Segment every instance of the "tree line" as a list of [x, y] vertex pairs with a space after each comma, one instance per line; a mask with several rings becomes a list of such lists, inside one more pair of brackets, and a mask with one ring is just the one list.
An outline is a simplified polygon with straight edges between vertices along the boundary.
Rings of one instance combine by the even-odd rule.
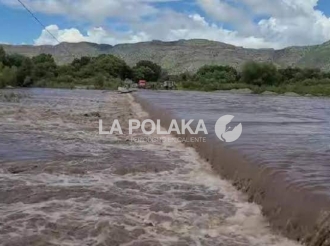
[[30, 58], [22, 55], [14, 54], [7, 54], [1, 46], [0, 49], [0, 88], [11, 86], [14, 87], [73, 87], [77, 85], [84, 86], [91, 86], [95, 88], [116, 88], [126, 79], [130, 79], [136, 82], [141, 79], [149, 81], [158, 81], [167, 76], [160, 66], [150, 61], [141, 61], [132, 67], [128, 66], [125, 61], [112, 55], [103, 54], [96, 57], [83, 57], [74, 59], [70, 64], [62, 65], [57, 65], [53, 57], [48, 54], [41, 54]]
[[192, 89], [196, 86], [202, 90], [216, 90], [220, 89], [227, 84], [243, 84], [262, 87], [263, 86], [278, 86], [292, 84], [312, 85], [321, 84], [330, 84], [330, 73], [319, 70], [321, 69], [311, 68], [299, 68], [295, 67], [277, 68], [273, 63], [260, 63], [251, 61], [244, 64], [241, 71], [239, 71], [234, 68], [229, 66], [207, 65], [199, 69], [195, 74], [185, 73], [176, 76], [176, 80], [181, 81], [183, 88]]
[[31, 58], [16, 54], [7, 54], [1, 46], [0, 49], [0, 89], [7, 86], [20, 87], [28, 87], [32, 86], [41, 87], [61, 87], [92, 86], [92, 88], [102, 88], [115, 89], [126, 79], [130, 79], [136, 82], [141, 79], [154, 82], [161, 82], [167, 80], [171, 80], [177, 83], [179, 89], [211, 91], [218, 90], [225, 90], [245, 88], [249, 88], [255, 92], [258, 93], [268, 90], [282, 93], [288, 91], [293, 91], [302, 94], [323, 94], [330, 95], [330, 73], [313, 68], [299, 68], [295, 67], [279, 68], [272, 63], [248, 62], [244, 64], [240, 71], [231, 66], [211, 65], [202, 66], [196, 73], [185, 72], [181, 74], [169, 76], [165, 69], [158, 65], [150, 61], [141, 61], [132, 67], [128, 66], [125, 61], [112, 55], [103, 54], [96, 57], [83, 57], [74, 59], [70, 64], [62, 65], [57, 65], [53, 57], [48, 54], [41, 54]]

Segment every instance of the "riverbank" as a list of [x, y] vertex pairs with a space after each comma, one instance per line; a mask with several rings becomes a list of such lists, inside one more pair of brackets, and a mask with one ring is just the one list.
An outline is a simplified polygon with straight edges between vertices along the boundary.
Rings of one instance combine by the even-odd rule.
[[41, 54], [31, 58], [15, 54], [7, 54], [0, 45], [1, 60], [0, 73], [0, 88], [15, 87], [65, 88], [70, 89], [78, 88], [91, 89], [116, 89], [124, 84], [125, 81], [134, 81], [147, 80], [151, 88], [162, 88], [162, 83], [166, 81], [171, 81], [176, 83], [179, 89], [189, 90], [206, 91], [249, 89], [256, 94], [260, 94], [266, 92], [273, 92], [278, 94], [291, 93], [296, 93], [300, 95], [330, 96], [330, 73], [321, 69], [292, 67], [280, 68], [276, 64], [260, 62], [247, 62], [241, 67], [233, 67], [226, 65], [217, 65], [211, 64], [200, 67], [197, 71], [193, 70], [182, 71], [182, 73], [170, 73], [155, 63], [150, 61], [144, 60], [139, 61], [131, 67], [123, 60], [115, 56], [108, 54], [101, 54], [95, 57], [83, 57], [74, 59], [70, 64], [57, 65], [51, 54]]
[[[201, 84], [196, 85], [193, 81], [190, 86], [184, 86], [179, 82], [177, 85], [177, 90], [188, 91], [193, 91], [216, 92], [218, 91], [251, 94], [270, 95], [299, 96], [314, 97], [330, 97], [330, 84], [301, 85], [294, 84], [290, 84], [278, 86], [258, 86], [241, 83], [225, 84], [220, 84], [215, 88], [211, 88], [205, 87]], [[86, 84], [60, 83], [49, 81], [37, 84], [32, 87], [36, 88], [66, 89], [106, 90], [113, 91], [118, 90], [118, 87], [123, 86], [124, 82], [118, 79], [115, 79], [110, 81], [105, 81], [102, 86], [96, 86], [93, 84]], [[156, 84], [153, 90], [161, 89], [161, 83], [152, 83]], [[4, 89], [15, 89], [11, 86]]]
[[[206, 162], [202, 161], [193, 149], [172, 142], [132, 142], [127, 134], [127, 120], [131, 118], [143, 119], [148, 116], [129, 94], [124, 96], [111, 92], [71, 90], [32, 89], [23, 91], [27, 96], [17, 101], [0, 100], [0, 185], [0, 240], [3, 245], [112, 245], [147, 246], [218, 245], [222, 243], [229, 246], [294, 246], [299, 244], [288, 240], [270, 230], [267, 220], [261, 215], [261, 210], [257, 205], [249, 203], [245, 195], [237, 191], [232, 185], [215, 174]], [[113, 120], [118, 119], [123, 129], [124, 135], [119, 134], [104, 136], [98, 134], [98, 120], [103, 119], [104, 127], [109, 126]], [[136, 132], [134, 138], [147, 137], [141, 132]]]
[[[216, 88], [218, 89], [208, 89], [201, 86], [197, 87], [192, 86], [187, 88], [182, 87], [179, 83], [177, 90], [188, 91], [221, 92], [229, 92], [247, 94], [269, 95], [292, 96], [319, 97], [330, 97], [330, 86], [325, 85], [303, 86], [299, 85], [267, 86], [256, 86], [245, 84], [236, 83], [238, 84], [224, 84]], [[71, 89], [102, 90], [114, 91], [125, 82], [118, 80], [114, 82], [105, 82], [104, 86], [97, 88], [92, 84], [86, 85], [76, 85], [68, 83], [64, 83], [60, 84], [49, 82], [39, 86], [35, 87], [36, 88], [68, 89]], [[160, 84], [159, 87], [155, 86], [155, 88], [161, 87]]]
[[250, 94], [273, 95], [305, 96], [309, 97], [313, 96], [320, 97], [330, 97], [330, 85], [309, 85], [311, 86], [303, 85], [292, 84], [277, 86], [260, 86], [250, 85], [242, 83], [234, 83], [232, 84], [226, 84], [218, 85], [217, 88], [212, 89], [208, 88], [204, 88], [202, 85], [194, 86], [183, 87], [182, 85], [179, 86], [179, 90], [201, 91], [210, 92], [220, 91], [229, 92], [234, 92]]
[[178, 76], [176, 80], [181, 88], [190, 90], [207, 91], [223, 90], [242, 89], [249, 89], [256, 94], [260, 94], [268, 91], [280, 94], [289, 93], [296, 93], [300, 95], [304, 95], [308, 94], [318, 96], [330, 96], [330, 73], [312, 68], [300, 68], [296, 67], [278, 68], [275, 64], [269, 63], [260, 63], [251, 61], [246, 63], [241, 69], [237, 70], [235, 68], [228, 66], [208, 65], [201, 68], [194, 74], [186, 73]]

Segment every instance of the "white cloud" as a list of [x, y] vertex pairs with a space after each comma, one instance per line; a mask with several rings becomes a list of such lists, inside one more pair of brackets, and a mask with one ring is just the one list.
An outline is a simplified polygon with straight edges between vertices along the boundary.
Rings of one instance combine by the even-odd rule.
[[292, 45], [307, 45], [318, 44], [326, 41], [330, 39], [330, 19], [320, 12], [318, 11], [313, 11], [309, 15], [303, 16], [301, 15], [289, 17], [271, 17], [268, 19], [263, 19], [258, 23], [260, 30], [261, 35], [267, 39], [271, 39], [279, 43], [283, 46]]
[[[46, 13], [44, 14], [62, 15], [69, 18], [93, 22], [96, 23], [102, 22], [108, 18], [116, 18], [127, 21], [137, 21], [142, 17], [156, 14], [160, 11], [151, 4], [153, 3], [166, 2], [181, 1], [179, 0], [24, 0], [25, 5], [35, 12]], [[21, 7], [17, 1], [9, 0], [0, 0], [4, 4], [15, 7]]]
[[[115, 33], [109, 32], [105, 30], [101, 27], [96, 27], [89, 30], [85, 36], [79, 30], [74, 28], [68, 29], [61, 29], [56, 25], [51, 25], [46, 28], [48, 30], [43, 30], [41, 34], [34, 42], [35, 45], [55, 45], [59, 42], [68, 42], [72, 43], [85, 42], [89, 42], [101, 44], [109, 44], [128, 43], [132, 43], [150, 40], [149, 36], [143, 32], [135, 33], [130, 32], [124, 33]], [[52, 34], [50, 36], [49, 32]]]
[[236, 8], [225, 1], [213, 0], [197, 0], [197, 2], [209, 15], [217, 20], [231, 23], [241, 21], [245, 19], [247, 19], [242, 9]]
[[[269, 47], [278, 48], [295, 45], [308, 45], [321, 43], [330, 39], [330, 20], [324, 13], [315, 9], [319, 0], [191, 0], [200, 8], [174, 10], [170, 7], [164, 8], [157, 7], [156, 3], [163, 2], [184, 1], [181, 0], [45, 0], [23, 0], [34, 11], [46, 14], [59, 15], [80, 21], [91, 26], [101, 26], [114, 20], [124, 26], [126, 31], [110, 30], [103, 28], [91, 28], [84, 33], [77, 29], [60, 29], [57, 25], [52, 25], [46, 28], [60, 41], [73, 42], [87, 41], [91, 42], [112, 44], [145, 41], [155, 39], [170, 41], [178, 39], [201, 38], [209, 39], [246, 47], [261, 48]], [[46, 44], [55, 44], [56, 42], [44, 29], [39, 37], [35, 41], [35, 45]], [[18, 8], [17, 1], [7, 0], [0, 0], [0, 2]], [[223, 27], [230, 25], [231, 29]]]
[[[77, 29], [59, 29], [59, 27], [55, 25], [48, 26], [47, 29], [61, 42], [83, 42], [81, 41], [109, 44], [114, 45], [120, 43], [132, 43], [152, 40], [155, 39], [170, 41], [181, 39], [201, 39], [199, 38], [214, 40], [232, 44], [240, 46], [256, 48], [274, 46], [275, 44], [269, 43], [261, 38], [257, 38], [252, 36], [246, 37], [241, 36], [238, 32], [224, 29], [214, 24], [210, 24], [201, 16], [197, 14], [187, 16], [187, 15], [177, 13], [169, 11], [165, 13], [158, 19], [152, 22], [146, 24], [136, 23], [133, 27], [134, 29], [139, 31], [120, 32], [108, 31], [101, 27], [90, 29], [85, 36]], [[35, 40], [35, 45], [51, 44], [55, 44], [58, 42], [53, 38], [44, 29], [39, 38]]]
[[[243, 34], [250, 35], [261, 38], [268, 42], [273, 43], [280, 47], [296, 45], [309, 45], [322, 43], [330, 39], [330, 19], [320, 11], [315, 9], [318, 3], [318, 0], [231, 0], [198, 0], [199, 5], [211, 16], [217, 20], [222, 20], [234, 24], [236, 29]], [[258, 23], [253, 24], [252, 19], [260, 18]], [[240, 21], [237, 23], [237, 16], [240, 16]], [[224, 20], [223, 16], [229, 16]], [[242, 28], [247, 30], [245, 34]]]
[[[43, 30], [39, 38], [35, 40], [35, 45], [43, 45], [47, 44], [50, 45], [54, 45], [58, 44], [57, 40], [60, 42], [70, 42], [74, 43], [81, 42], [85, 41], [86, 36], [85, 38], [80, 32], [80, 31], [74, 28], [60, 30], [58, 26], [56, 25], [51, 25], [46, 28], [46, 30]], [[48, 33], [50, 32], [54, 37], [53, 37]], [[55, 37], [57, 38], [55, 40], [54, 36]]]

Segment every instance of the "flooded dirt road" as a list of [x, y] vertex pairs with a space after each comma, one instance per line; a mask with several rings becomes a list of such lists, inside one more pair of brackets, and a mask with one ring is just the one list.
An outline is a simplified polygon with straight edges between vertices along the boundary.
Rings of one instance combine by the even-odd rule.
[[[263, 246], [271, 245], [284, 246], [293, 246], [298, 244], [279, 235], [270, 229], [267, 221], [261, 214], [261, 208], [254, 204], [248, 203], [246, 196], [234, 189], [232, 185], [215, 174], [209, 164], [200, 159], [194, 149], [172, 143], [134, 143], [128, 140], [126, 135], [99, 136], [98, 131], [98, 122], [100, 118], [106, 123], [118, 118], [123, 128], [129, 118], [143, 118], [147, 116], [131, 97], [108, 92], [94, 91], [33, 89], [25, 91], [14, 91], [25, 95], [18, 100], [0, 99], [0, 244], [8, 246], [23, 245], [97, 245], [154, 246], [161, 245], [182, 246], [186, 245]], [[136, 132], [136, 137], [144, 137], [142, 133]]]

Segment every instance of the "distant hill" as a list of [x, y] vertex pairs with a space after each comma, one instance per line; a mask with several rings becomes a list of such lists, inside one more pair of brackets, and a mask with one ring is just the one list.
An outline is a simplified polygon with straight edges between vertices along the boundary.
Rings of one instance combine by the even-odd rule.
[[321, 68], [323, 70], [330, 71], [330, 41], [321, 45], [315, 46], [310, 47], [309, 49], [302, 58], [297, 63], [298, 66], [307, 67]]
[[157, 63], [170, 72], [174, 74], [186, 71], [195, 71], [203, 65], [208, 64], [230, 65], [235, 67], [240, 68], [244, 62], [251, 60], [263, 62], [273, 62], [281, 67], [287, 66], [316, 67], [326, 70], [330, 70], [330, 41], [321, 45], [298, 47], [289, 47], [281, 50], [267, 49], [248, 49], [219, 42], [199, 39], [193, 40], [182, 40], [170, 42], [155, 41], [130, 44], [121, 44], [113, 46], [110, 45], [89, 43], [85, 42], [79, 43], [64, 43], [54, 46], [29, 46], [25, 45], [21, 46], [3, 45], [4, 49], [9, 53], [17, 53], [29, 56], [32, 56], [44, 53], [52, 54], [59, 64], [70, 63], [74, 57], [89, 56], [96, 56], [100, 54], [111, 54], [123, 58], [129, 65], [133, 65], [141, 60], [150, 60]]

